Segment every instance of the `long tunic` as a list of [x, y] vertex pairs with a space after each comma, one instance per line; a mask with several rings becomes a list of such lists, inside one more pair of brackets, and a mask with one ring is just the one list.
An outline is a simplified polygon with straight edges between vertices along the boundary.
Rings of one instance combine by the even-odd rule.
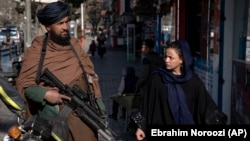
[[[43, 64], [42, 70], [47, 68], [64, 84], [71, 85], [69, 84], [78, 83], [79, 79], [83, 73], [83, 71], [80, 67], [79, 62], [72, 50], [69, 46], [61, 46], [57, 44], [50, 40], [48, 41], [46, 49], [46, 53]], [[24, 93], [24, 89], [28, 87], [34, 86], [39, 86], [44, 88], [48, 90], [51, 89], [57, 90], [57, 88], [46, 87], [41, 83], [37, 85], [35, 81], [42, 48], [44, 39], [43, 35], [42, 37], [37, 37], [33, 40], [32, 45], [28, 48], [23, 61], [21, 70], [19, 76], [17, 80], [17, 90], [21, 93], [23, 97], [27, 99]], [[89, 141], [93, 141], [97, 140], [97, 136], [95, 131], [93, 131], [84, 123], [72, 112], [69, 116], [68, 120], [70, 131], [70, 136], [71, 134], [70, 140], [78, 141], [83, 140]], [[88, 76], [91, 76], [93, 82], [92, 84], [94, 92], [96, 98], [102, 97], [101, 96], [100, 88], [98, 82], [98, 77], [95, 72], [93, 64], [90, 59], [88, 55], [83, 51], [81, 47], [78, 43], [76, 39], [71, 39], [70, 41], [77, 53], [81, 61]], [[28, 98], [29, 108], [33, 108], [29, 101], [39, 101], [42, 106], [43, 98], [42, 96], [40, 100], [36, 100], [36, 96], [30, 96]], [[51, 104], [46, 103], [44, 106], [48, 106]], [[86, 86], [82, 86], [85, 90], [86, 90]], [[54, 109], [52, 108], [47, 108], [47, 110]], [[33, 94], [36, 95], [37, 93]], [[43, 111], [46, 112], [46, 110]]]

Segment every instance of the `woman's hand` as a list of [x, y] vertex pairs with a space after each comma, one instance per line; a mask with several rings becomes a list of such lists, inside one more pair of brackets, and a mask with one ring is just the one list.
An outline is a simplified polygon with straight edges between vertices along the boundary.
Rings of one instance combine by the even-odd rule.
[[143, 130], [139, 128], [138, 128], [136, 132], [136, 137], [138, 141], [140, 141], [144, 139], [145, 138], [145, 134]]

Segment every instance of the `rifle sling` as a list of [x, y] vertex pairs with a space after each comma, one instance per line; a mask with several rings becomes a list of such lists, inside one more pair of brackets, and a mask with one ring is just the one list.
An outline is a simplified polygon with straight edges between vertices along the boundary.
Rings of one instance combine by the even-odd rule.
[[40, 82], [40, 78], [42, 67], [44, 60], [44, 59], [46, 52], [46, 48], [48, 40], [48, 36], [49, 35], [45, 34], [45, 39], [44, 37], [43, 45], [40, 58], [38, 66], [38, 69], [36, 75], [36, 81], [35, 79], [37, 86]]
[[85, 69], [84, 70], [84, 66], [83, 66], [79, 57], [72, 44], [70, 42], [70, 46], [73, 52], [77, 58], [79, 62], [81, 68], [83, 72], [83, 78], [84, 76], [83, 80], [85, 80], [87, 85], [87, 93], [90, 93], [91, 92], [90, 88], [90, 84], [89, 84]]

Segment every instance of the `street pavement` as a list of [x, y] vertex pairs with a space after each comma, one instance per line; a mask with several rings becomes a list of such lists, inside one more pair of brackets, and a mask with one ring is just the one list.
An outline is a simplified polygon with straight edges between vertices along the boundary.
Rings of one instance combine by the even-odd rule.
[[[136, 73], [139, 77], [140, 71], [140, 58], [137, 58], [133, 61], [128, 61], [127, 57], [127, 53], [125, 48], [113, 48], [110, 43], [109, 39], [106, 44], [107, 50], [107, 51], [103, 58], [97, 55], [97, 51], [94, 57], [90, 56], [93, 63], [95, 67], [95, 70], [99, 77], [103, 100], [106, 107], [107, 113], [110, 114], [112, 113], [112, 101], [109, 96], [115, 95], [117, 91], [122, 75], [122, 69], [127, 66], [132, 66], [136, 69]], [[136, 141], [134, 134], [134, 131], [130, 129], [129, 130], [125, 130], [125, 124], [124, 120], [119, 118], [120, 117], [119, 112], [118, 116], [118, 120], [116, 121], [112, 119], [109, 119], [109, 126], [117, 135], [117, 140], [122, 141]], [[90, 38], [86, 40], [86, 44], [85, 45], [89, 44], [91, 39]], [[87, 51], [89, 46], [85, 46], [85, 51]], [[104, 141], [101, 137], [99, 141]]]
[[[109, 39], [106, 44], [107, 51], [103, 58], [97, 55], [97, 51], [95, 56], [91, 56], [88, 51], [90, 42], [94, 38], [90, 37], [86, 37], [83, 48], [85, 52], [89, 54], [92, 61], [94, 65], [96, 73], [98, 74], [102, 94], [102, 98], [106, 107], [107, 114], [112, 114], [112, 101], [109, 96], [116, 94], [120, 81], [122, 73], [122, 69], [127, 66], [131, 66], [135, 67], [138, 77], [140, 73], [140, 58], [138, 57], [133, 61], [128, 61], [126, 52], [126, 48], [112, 48], [111, 44]], [[136, 141], [134, 134], [134, 130], [131, 129], [125, 130], [125, 124], [124, 120], [119, 118], [120, 116], [118, 114], [118, 120], [109, 119], [109, 128], [117, 135], [116, 138], [117, 141]], [[11, 125], [15, 124], [16, 116], [12, 112], [8, 110], [6, 106], [0, 100], [0, 112], [1, 110], [0, 118], [0, 140], [2, 140], [7, 131]], [[98, 141], [106, 141], [101, 136]]]

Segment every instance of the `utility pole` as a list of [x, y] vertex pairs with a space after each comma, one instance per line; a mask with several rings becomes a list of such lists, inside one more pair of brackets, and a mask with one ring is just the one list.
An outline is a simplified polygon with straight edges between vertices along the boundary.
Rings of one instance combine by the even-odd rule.
[[83, 3], [85, 2], [81, 3], [81, 33], [82, 31], [81, 35], [82, 33], [82, 38], [83, 38], [85, 33], [84, 30], [85, 30], [84, 27], [84, 15], [85, 7], [85, 3]]
[[83, 3], [85, 2], [81, 3], [81, 36], [80, 43], [83, 49], [84, 45], [85, 36], [84, 25], [84, 10], [85, 4]]
[[25, 0], [25, 13], [26, 17], [25, 22], [26, 22], [25, 26], [26, 24], [25, 29], [25, 41], [24, 52], [26, 52], [26, 48], [30, 46], [31, 42], [31, 5], [30, 0]]

